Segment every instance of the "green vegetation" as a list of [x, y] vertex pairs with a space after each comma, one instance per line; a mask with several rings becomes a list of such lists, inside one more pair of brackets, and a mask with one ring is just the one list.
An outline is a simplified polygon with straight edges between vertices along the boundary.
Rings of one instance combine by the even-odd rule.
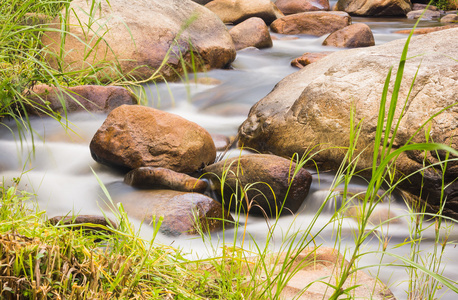
[[[334, 246], [350, 262], [338, 269], [337, 283], [327, 285], [333, 294], [331, 299], [352, 298], [356, 284], [347, 289], [343, 287], [358, 270], [367, 268], [358, 265], [359, 260], [366, 255], [377, 255], [382, 259], [376, 267], [380, 270], [384, 265], [382, 258], [390, 256], [396, 260], [389, 265], [406, 268], [409, 278], [409, 289], [407, 293], [409, 299], [433, 299], [442, 286], [458, 294], [457, 283], [441, 275], [444, 248], [456, 245], [447, 237], [456, 221], [444, 217], [440, 214], [426, 214], [423, 207], [412, 207], [407, 214], [411, 221], [411, 236], [400, 244], [391, 246], [389, 233], [382, 227], [401, 216], [394, 217], [372, 227], [370, 217], [385, 196], [393, 192], [400, 181], [394, 182], [391, 177], [396, 157], [404, 151], [444, 151], [457, 155], [457, 151], [447, 146], [433, 143], [407, 144], [395, 151], [392, 147], [400, 120], [395, 123], [394, 112], [396, 106], [406, 104], [398, 102], [398, 94], [407, 57], [407, 42], [399, 65], [391, 100], [387, 99], [391, 72], [388, 74], [380, 108], [376, 144], [373, 160], [372, 177], [367, 183], [369, 187], [364, 195], [353, 195], [347, 190], [351, 179], [359, 176], [356, 167], [358, 160], [355, 150], [361, 124], [354, 124], [354, 116], [349, 116], [351, 132], [350, 143], [346, 158], [336, 175], [332, 191], [343, 185], [343, 203], [322, 227], [318, 228], [318, 220], [328, 202], [334, 201], [332, 194], [327, 198], [304, 230], [294, 232], [293, 225], [283, 234], [284, 238], [276, 250], [287, 254], [288, 259], [282, 260], [272, 253], [271, 244], [280, 219], [267, 220], [269, 230], [262, 245], [247, 234], [246, 222], [241, 222], [246, 213], [240, 209], [236, 217], [235, 235], [230, 241], [223, 233], [218, 249], [213, 236], [201, 233], [201, 237], [215, 255], [207, 259], [189, 260], [181, 250], [155, 243], [161, 220], [152, 223], [155, 233], [150, 241], [142, 240], [121, 206], [110, 206], [117, 219], [118, 228], [98, 226], [100, 230], [90, 231], [71, 225], [52, 226], [48, 223], [44, 212], [34, 205], [33, 196], [18, 189], [19, 177], [11, 187], [1, 185], [0, 222], [0, 298], [5, 299], [115, 299], [277, 299], [293, 274], [297, 273], [309, 260], [313, 253], [303, 258], [299, 255], [309, 247], [319, 247], [315, 237], [328, 227], [335, 228], [336, 242]], [[27, 102], [26, 93], [37, 83], [71, 86], [77, 84], [98, 83], [92, 69], [75, 74], [66, 74], [51, 68], [46, 62], [40, 38], [47, 29], [35, 21], [39, 17], [51, 20], [69, 1], [41, 0], [5, 0], [0, 7], [0, 100], [0, 116], [12, 117], [31, 131], [25, 105], [39, 105]], [[347, 215], [347, 210], [353, 209], [356, 204], [360, 212], [354, 236], [354, 247], [348, 250], [341, 242], [343, 236], [342, 225]], [[435, 228], [434, 246], [431, 252], [426, 253], [421, 249], [422, 233], [429, 227]], [[297, 166], [291, 175], [292, 179], [301, 167], [313, 160], [313, 148], [305, 155], [292, 157]], [[247, 201], [246, 191], [257, 187], [255, 183], [240, 188], [233, 196], [238, 202]], [[410, 244], [410, 256], [401, 256], [390, 250]], [[366, 251], [365, 246], [374, 235], [379, 241], [379, 249]], [[58, 120], [63, 117], [44, 107], [38, 107]], [[434, 166], [446, 171], [449, 157]], [[386, 187], [382, 198], [378, 193], [382, 186]], [[105, 193], [106, 201], [110, 203], [109, 194]], [[30, 11], [44, 15], [28, 15]], [[253, 245], [254, 249], [248, 249], [248, 245]], [[316, 278], [321, 281], [327, 278]]]

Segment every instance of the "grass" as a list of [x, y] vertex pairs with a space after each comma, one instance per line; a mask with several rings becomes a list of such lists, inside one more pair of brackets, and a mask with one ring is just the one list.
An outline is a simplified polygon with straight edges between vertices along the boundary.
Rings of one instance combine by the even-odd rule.
[[[351, 278], [357, 271], [370, 267], [376, 269], [378, 275], [386, 265], [405, 268], [408, 278], [407, 299], [434, 299], [442, 287], [458, 294], [458, 286], [453, 280], [442, 276], [444, 250], [455, 245], [448, 237], [456, 221], [442, 216], [440, 211], [436, 214], [425, 213], [424, 207], [410, 206], [406, 216], [410, 221], [410, 236], [403, 242], [392, 245], [387, 227], [391, 221], [404, 216], [397, 216], [384, 221], [379, 225], [371, 223], [370, 217], [384, 198], [392, 193], [403, 179], [394, 182], [392, 175], [395, 170], [394, 162], [399, 154], [405, 151], [445, 151], [456, 155], [457, 151], [447, 146], [427, 141], [422, 144], [407, 144], [397, 149], [391, 148], [401, 120], [395, 121], [395, 107], [405, 104], [398, 97], [408, 50], [410, 35], [401, 57], [391, 99], [387, 99], [392, 70], [387, 77], [381, 101], [375, 143], [373, 159], [372, 176], [367, 182], [367, 191], [363, 194], [353, 194], [348, 190], [351, 179], [359, 176], [357, 169], [358, 157], [355, 150], [362, 123], [355, 124], [353, 113], [349, 116], [350, 142], [346, 157], [336, 175], [331, 191], [343, 185], [343, 202], [326, 221], [324, 226], [320, 226], [318, 220], [323, 217], [325, 207], [336, 199], [330, 193], [307, 226], [298, 232], [292, 224], [281, 233], [283, 238], [276, 250], [285, 254], [286, 259], [273, 253], [272, 246], [280, 226], [279, 219], [266, 219], [268, 229], [264, 242], [260, 243], [248, 233], [246, 219], [250, 217], [240, 208], [235, 217], [237, 222], [231, 239], [223, 233], [220, 238], [202, 233], [199, 237], [207, 244], [211, 257], [191, 260], [181, 250], [158, 244], [155, 240], [162, 220], [153, 221], [154, 234], [151, 240], [145, 241], [139, 237], [139, 231], [133, 227], [121, 205], [111, 207], [119, 227], [99, 226], [101, 231], [88, 231], [72, 225], [61, 224], [54, 226], [48, 223], [44, 212], [34, 205], [32, 195], [18, 189], [19, 177], [11, 187], [1, 185], [0, 227], [0, 297], [6, 299], [105, 299], [109, 297], [116, 299], [279, 299], [283, 290], [293, 276], [306, 265], [314, 263], [315, 252], [306, 250], [320, 248], [316, 237], [329, 228], [333, 228], [336, 239], [335, 247], [349, 262], [337, 268], [337, 282], [327, 283], [333, 299], [353, 298], [356, 285]], [[68, 1], [32, 1], [8, 0], [8, 5], [1, 5], [0, 28], [1, 100], [0, 115], [11, 117], [32, 131], [24, 105], [28, 102], [23, 93], [38, 83], [65, 85], [98, 83], [92, 73], [94, 69], [75, 74], [66, 74], [52, 69], [44, 63], [44, 53], [39, 40], [44, 31], [40, 25], [21, 23], [31, 9], [51, 17], [56, 16]], [[360, 213], [353, 232], [354, 246], [348, 249], [343, 242], [347, 211], [356, 205]], [[313, 148], [306, 153], [292, 157], [297, 167], [290, 172], [293, 179], [299, 169], [313, 160]], [[237, 189], [233, 197], [238, 203], [247, 202], [250, 207], [247, 191], [256, 187], [254, 183]], [[432, 228], [434, 232], [434, 245], [432, 251], [426, 252], [422, 249], [423, 233]], [[360, 266], [359, 261], [366, 255], [379, 255], [380, 263], [370, 266]], [[374, 236], [378, 239], [380, 248], [367, 250], [366, 245]], [[445, 171], [450, 160], [448, 154], [444, 160], [432, 166]], [[394, 250], [406, 246], [411, 250], [408, 256], [397, 255]], [[140, 86], [141, 82], [127, 81], [117, 84]], [[60, 121], [62, 117], [47, 109], [49, 115]], [[383, 263], [382, 258], [393, 257], [393, 263]], [[330, 278], [316, 278], [317, 283]], [[383, 186], [384, 195], [378, 194]], [[425, 165], [420, 173], [430, 166]], [[104, 193], [109, 203], [109, 194]]]

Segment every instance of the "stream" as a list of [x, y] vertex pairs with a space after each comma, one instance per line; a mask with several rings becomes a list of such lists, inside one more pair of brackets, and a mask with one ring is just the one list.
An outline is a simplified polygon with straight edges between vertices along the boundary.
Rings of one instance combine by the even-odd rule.
[[[94, 173], [109, 187], [113, 197], [127, 187], [122, 183], [124, 175], [98, 164], [90, 157], [89, 144], [94, 134], [106, 118], [106, 114], [76, 113], [69, 116], [68, 129], [51, 118], [32, 118], [31, 122], [35, 131], [33, 144], [29, 134], [20, 140], [18, 130], [12, 121], [0, 127], [0, 178], [7, 186], [12, 178], [21, 177], [20, 187], [35, 194], [40, 208], [47, 211], [49, 217], [69, 214], [99, 214], [104, 207], [104, 197]], [[161, 83], [145, 86], [150, 106], [171, 112], [197, 123], [213, 134], [235, 135], [239, 126], [245, 119], [251, 106], [268, 94], [277, 82], [299, 69], [290, 66], [290, 61], [306, 52], [341, 50], [320, 45], [326, 37], [292, 36], [298, 39], [287, 39], [279, 34], [272, 34], [275, 39], [272, 48], [260, 50], [251, 47], [237, 52], [237, 57], [230, 70], [212, 70], [205, 73], [190, 74], [188, 83]], [[327, 195], [334, 178], [333, 174], [325, 173], [319, 175], [312, 171], [315, 175], [310, 192], [297, 216], [286, 216], [279, 219], [271, 245], [272, 250], [278, 250], [287, 230], [294, 232], [304, 230]], [[204, 257], [213, 254], [214, 248], [222, 247], [223, 233], [213, 233], [210, 244], [195, 236], [167, 237], [159, 234], [156, 242], [182, 248], [192, 257]], [[363, 22], [371, 27], [377, 45], [406, 36], [392, 33], [400, 29], [410, 29], [416, 21], [397, 18], [354, 18], [352, 23]], [[388, 286], [398, 299], [407, 299], [408, 279], [406, 268], [385, 265], [378, 276]], [[388, 251], [407, 257], [411, 246], [393, 247], [409, 238], [409, 220], [407, 216], [397, 222], [381, 227], [390, 239]], [[247, 221], [247, 230], [250, 236], [244, 243], [247, 248], [253, 247], [252, 239], [262, 245], [265, 241], [268, 230], [267, 222], [263, 218], [249, 217]], [[454, 256], [458, 250], [451, 246], [446, 248], [443, 257], [443, 275], [458, 281], [458, 262]], [[342, 224], [342, 249], [351, 249], [354, 245], [353, 237], [357, 222], [347, 217]], [[316, 237], [315, 243], [333, 247], [336, 235], [331, 224]], [[426, 251], [432, 247], [434, 239], [434, 227], [423, 232], [422, 255], [427, 256]], [[329, 207], [318, 219], [312, 231], [316, 232], [329, 221], [334, 206], [331, 202]], [[391, 210], [400, 216], [406, 214], [407, 208], [401, 199], [394, 197], [390, 203]], [[380, 264], [380, 258], [374, 255], [366, 255], [359, 261], [358, 266]], [[212, 78], [221, 81], [218, 85], [195, 84], [194, 76]], [[456, 299], [456, 294], [448, 292], [445, 287], [435, 296], [442, 299]], [[379, 241], [375, 237], [367, 242], [366, 251], [380, 249]], [[143, 224], [141, 234], [146, 240], [151, 237], [153, 229]], [[233, 239], [234, 230], [225, 230], [224, 237], [230, 244]], [[422, 21], [420, 27], [439, 26], [437, 21]], [[364, 189], [364, 183], [354, 181], [351, 188]], [[451, 233], [448, 241], [458, 241], [457, 231]], [[364, 271], [376, 274], [377, 268], [372, 267]], [[394, 262], [390, 257], [384, 256], [383, 263]], [[238, 155], [240, 150], [234, 149], [228, 155]], [[133, 220], [137, 229], [140, 225], [139, 220]]]

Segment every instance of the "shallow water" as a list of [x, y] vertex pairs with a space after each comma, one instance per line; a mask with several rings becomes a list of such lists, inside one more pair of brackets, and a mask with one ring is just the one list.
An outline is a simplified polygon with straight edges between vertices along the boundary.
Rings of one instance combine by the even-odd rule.
[[[74, 132], [68, 130], [53, 120], [36, 118], [31, 120], [35, 131], [34, 154], [30, 137], [19, 139], [14, 124], [9, 123], [10, 129], [2, 126], [0, 130], [0, 175], [6, 183], [22, 174], [21, 186], [35, 193], [41, 209], [46, 210], [49, 217], [70, 213], [89, 214], [100, 214], [105, 199], [93, 172], [109, 187], [114, 197], [125, 189], [122, 174], [94, 162], [89, 153], [89, 141], [106, 118], [105, 114], [78, 113], [70, 116], [70, 127]], [[285, 36], [273, 34], [277, 39], [271, 49], [258, 50], [252, 48], [239, 51], [231, 70], [213, 70], [206, 73], [200, 73], [194, 76], [216, 78], [222, 82], [217, 85], [195, 84], [193, 74], [188, 83], [175, 83], [151, 85], [146, 87], [149, 97], [149, 105], [178, 114], [201, 125], [211, 133], [235, 135], [238, 127], [245, 119], [251, 106], [269, 93], [279, 80], [298, 70], [290, 66], [290, 61], [306, 52], [314, 52], [332, 50], [320, 45], [325, 37], [295, 36], [295, 40], [281, 40]], [[314, 175], [314, 182], [301, 210], [296, 216], [281, 217], [276, 227], [271, 247], [275, 250], [280, 249], [282, 241], [291, 233], [303, 231], [310, 223], [314, 213], [327, 195], [334, 178], [333, 174], [323, 173]], [[405, 36], [392, 33], [398, 29], [412, 28], [414, 22], [402, 19], [353, 18], [353, 22], [365, 22], [372, 28], [377, 45]], [[223, 234], [212, 234], [212, 246], [195, 237], [170, 238], [160, 235], [159, 242], [182, 248], [192, 256], [204, 256], [213, 254], [213, 247], [222, 246]], [[405, 268], [397, 267], [382, 267], [378, 277], [389, 286], [398, 299], [406, 299], [407, 275]], [[409, 238], [409, 222], [407, 218], [400, 218], [400, 223], [382, 227], [386, 234], [390, 236], [389, 251], [404, 255], [408, 254], [410, 246], [391, 248]], [[259, 244], [265, 243], [269, 224], [262, 218], [251, 217], [246, 221], [248, 234]], [[458, 280], [458, 263], [453, 257], [457, 250], [450, 247], [444, 253], [444, 275]], [[352, 219], [344, 219], [342, 226], [342, 249], [350, 249], [354, 246], [353, 238], [356, 222]], [[331, 224], [316, 237], [316, 243], [330, 246], [334, 245], [336, 235]], [[329, 221], [334, 206], [330, 203], [326, 212], [319, 217], [313, 229], [314, 234]], [[400, 216], [406, 214], [406, 206], [398, 199], [393, 199], [390, 208]], [[380, 263], [380, 259], [373, 255], [366, 255], [360, 262], [360, 266]], [[434, 234], [433, 230], [426, 230], [423, 235], [429, 239], [423, 243], [425, 249], [431, 247]], [[365, 249], [378, 249], [379, 243], [374, 236]], [[224, 232], [224, 237], [230, 244], [235, 233], [233, 229]], [[143, 225], [142, 235], [146, 238], [151, 236], [152, 229]], [[424, 21], [420, 26], [435, 26], [438, 22]], [[365, 188], [361, 182], [355, 182], [351, 187], [356, 189]], [[456, 299], [454, 294], [446, 294], [443, 299]], [[448, 240], [458, 240], [456, 231]], [[389, 257], [384, 257], [383, 262], [394, 262]], [[253, 247], [253, 243], [245, 243], [248, 248]], [[238, 155], [238, 150], [233, 150], [232, 155]], [[376, 268], [370, 268], [371, 272], [377, 272]]]

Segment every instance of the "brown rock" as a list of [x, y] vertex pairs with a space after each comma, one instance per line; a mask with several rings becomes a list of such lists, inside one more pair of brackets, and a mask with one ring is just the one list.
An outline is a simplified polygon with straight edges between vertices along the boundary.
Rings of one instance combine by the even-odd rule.
[[249, 47], [264, 48], [268, 48], [273, 46], [268, 27], [262, 19], [257, 17], [253, 17], [246, 20], [232, 28], [229, 32], [234, 42], [236, 50], [238, 50]]
[[439, 11], [427, 10], [426, 11], [422, 10], [414, 10], [412, 11], [411, 11], [406, 15], [408, 19], [417, 19], [421, 17], [421, 20], [432, 20], [439, 19], [441, 14], [440, 13]]
[[277, 7], [286, 15], [293, 14], [310, 11], [329, 11], [330, 9], [329, 0], [316, 0], [318, 1], [312, 0], [277, 0], [276, 3]]
[[90, 215], [77, 215], [75, 216], [56, 216], [52, 218], [48, 219], [48, 222], [54, 226], [59, 225], [82, 225], [80, 226], [72, 226], [69, 228], [79, 230], [81, 229], [100, 230], [104, 231], [100, 226], [110, 227], [116, 229], [117, 229], [117, 224], [112, 220], [104, 216]]
[[163, 167], [179, 172], [188, 173], [193, 172], [213, 162], [216, 156], [215, 146], [208, 132], [196, 124], [173, 114], [147, 107], [123, 105], [113, 110], [94, 136], [90, 144], [91, 155], [97, 162], [111, 166], [132, 169], [148, 166], [153, 167]]
[[333, 53], [329, 51], [326, 51], [322, 52], [312, 53], [308, 52], [303, 54], [302, 56], [291, 61], [291, 65], [295, 67], [302, 68], [325, 57], [331, 53]]
[[458, 14], [448, 14], [446, 15], [440, 19], [440, 22], [443, 23], [458, 23]]
[[411, 9], [411, 4], [410, 0], [374, 0], [370, 1], [362, 0], [338, 0], [335, 9], [339, 11], [345, 11], [351, 15], [360, 16], [405, 16]]
[[237, 24], [246, 20], [252, 17], [258, 17], [264, 20], [265, 23], [269, 25], [276, 19], [284, 16], [274, 3], [269, 0], [214, 0], [204, 6], [212, 11], [225, 23]]
[[232, 146], [231, 145], [232, 142], [230, 138], [224, 135], [218, 134], [211, 134], [212, 138], [215, 144], [216, 150], [219, 151], [224, 151]]
[[156, 189], [170, 189], [185, 192], [194, 192], [203, 193], [207, 187], [207, 182], [198, 179], [182, 173], [175, 172], [169, 169], [163, 168], [145, 167], [141, 167], [133, 170], [126, 174], [124, 181], [127, 184], [137, 188]]
[[[127, 1], [121, 0], [100, 1], [97, 6], [91, 7], [91, 1], [81, 0], [74, 0], [70, 3], [68, 19], [69, 32], [66, 36], [62, 63], [63, 71], [77, 71], [87, 69], [102, 68], [95, 74], [102, 80], [110, 81], [126, 75], [143, 80], [152, 79], [159, 80], [164, 79], [168, 80], [175, 79], [183, 70], [183, 65], [180, 60], [182, 56], [187, 64], [193, 59], [200, 58], [195, 65], [198, 69], [224, 68], [235, 59], [235, 49], [227, 29], [218, 17], [197, 3], [187, 0], [152, 0], [148, 1], [136, 0]], [[59, 68], [57, 58], [61, 50], [61, 32], [48, 30], [43, 37], [42, 42], [52, 54], [47, 57], [53, 67]], [[52, 23], [51, 28], [60, 28], [60, 21], [57, 17]], [[172, 48], [167, 64], [162, 64], [170, 48]], [[191, 56], [191, 42], [194, 55]], [[86, 24], [91, 24], [90, 28], [86, 28]], [[189, 25], [183, 30], [185, 24]]]
[[[354, 124], [361, 122], [360, 137], [356, 146], [358, 158], [357, 168], [362, 171], [372, 167], [375, 132], [377, 125], [381, 95], [390, 66], [398, 65], [406, 40], [398, 40], [378, 46], [339, 51], [332, 54], [323, 59], [292, 74], [277, 84], [274, 90], [262, 100], [253, 106], [247, 119], [239, 128], [239, 143], [265, 153], [271, 153], [287, 157], [297, 153], [302, 156], [304, 149], [315, 149], [318, 153], [312, 158], [322, 169], [337, 169], [345, 158], [346, 151], [337, 150], [349, 146], [349, 116], [352, 109], [355, 117]], [[402, 102], [410, 95], [408, 105], [399, 126], [393, 148], [397, 148], [408, 143], [422, 143], [426, 141], [425, 128], [418, 127], [428, 121], [429, 141], [446, 144], [458, 150], [457, 134], [458, 106], [451, 106], [458, 98], [458, 63], [453, 58], [458, 57], [458, 48], [455, 43], [458, 36], [458, 27], [425, 35], [413, 37], [409, 45], [408, 60], [406, 61], [395, 120], [397, 122], [403, 106]], [[423, 172], [424, 178], [418, 171], [424, 167], [425, 154], [428, 164], [434, 164], [445, 158], [444, 153], [421, 153], [412, 151], [400, 155], [396, 161], [396, 172], [392, 174], [395, 181], [409, 174], [413, 174], [398, 186], [414, 195], [423, 197], [420, 203], [427, 206], [428, 211], [436, 213], [441, 206], [441, 196], [442, 174], [446, 187], [443, 194], [447, 199], [444, 205], [444, 215], [458, 218], [458, 162], [450, 161], [445, 172], [440, 167], [430, 168]], [[448, 106], [451, 107], [433, 119], [428, 119]], [[414, 76], [415, 83], [410, 91]], [[396, 77], [395, 69], [391, 77]], [[392, 91], [387, 94], [390, 100]]]
[[346, 12], [326, 12], [321, 11], [317, 12], [307, 12], [286, 16], [275, 21], [271, 25], [271, 30], [274, 32], [284, 34], [305, 34], [317, 36], [321, 36], [333, 32], [351, 24], [351, 18]]
[[[236, 201], [241, 201], [244, 211], [247, 209], [246, 199], [236, 199], [231, 195], [241, 188], [253, 184], [247, 191], [247, 197], [250, 202], [250, 213], [260, 215], [266, 214], [269, 217], [275, 217], [281, 209], [281, 214], [285, 214], [296, 213], [300, 207], [308, 193], [312, 178], [309, 172], [304, 169], [300, 170], [291, 182], [292, 175], [294, 171], [295, 164], [284, 158], [272, 155], [258, 155], [246, 155], [222, 161], [212, 165], [207, 166], [204, 170], [204, 177], [211, 180], [212, 187], [221, 199], [224, 194], [224, 200], [225, 205], [233, 210], [239, 210], [240, 202], [236, 203]], [[220, 178], [224, 178], [224, 188], [222, 191]], [[239, 190], [237, 195], [239, 196], [243, 193]]]
[[[291, 300], [293, 299], [302, 300], [316, 300], [329, 299], [335, 290], [331, 286], [335, 286], [343, 267], [349, 264], [338, 251], [332, 248], [322, 246], [315, 248], [305, 248], [299, 253], [278, 253], [263, 257], [263, 268], [253, 269], [252, 262], [255, 258], [248, 261], [244, 270], [244, 274], [251, 276], [257, 276], [258, 286], [263, 286], [270, 283], [265, 282], [266, 278], [273, 278], [277, 276], [283, 276], [288, 279], [281, 291], [280, 295], [274, 294], [277, 292], [275, 288], [269, 290], [271, 294], [267, 298]], [[394, 296], [388, 288], [378, 280], [368, 275], [359, 269], [344, 284], [342, 288], [349, 291], [347, 297], [353, 299], [395, 300]], [[258, 273], [253, 275], [253, 271]], [[354, 286], [357, 287], [349, 289]]]
[[[458, 27], [458, 23], [457, 25], [447, 25], [443, 26], [431, 27], [418, 28], [414, 30], [413, 34], [426, 34], [439, 31], [450, 29]], [[402, 34], [411, 34], [409, 33], [413, 30], [399, 30], [393, 33]]]
[[343, 48], [352, 48], [374, 46], [375, 42], [374, 37], [371, 30], [369, 26], [363, 23], [356, 23], [336, 31], [332, 33], [324, 40], [323, 45], [326, 46], [331, 46]]
[[126, 89], [121, 87], [109, 86], [99, 86], [91, 85], [70, 87], [70, 88], [61, 87], [59, 88], [46, 85], [36, 85], [33, 89], [28, 91], [29, 96], [25, 95], [30, 101], [34, 103], [34, 107], [28, 105], [27, 110], [30, 114], [43, 115], [50, 110], [61, 113], [65, 110], [67, 113], [80, 111], [101, 112], [109, 112], [115, 108], [125, 104], [136, 104], [137, 100], [135, 96]]
[[225, 228], [231, 227], [232, 217], [227, 212], [223, 212], [222, 204], [204, 195], [197, 193], [187, 193], [169, 190], [136, 190], [113, 200], [117, 203], [120, 202], [129, 216], [142, 220], [147, 224], [151, 224], [155, 215], [157, 222], [162, 215], [163, 221], [159, 231], [164, 234], [172, 236], [177, 236], [183, 234], [196, 234], [200, 231], [198, 227], [204, 232], [212, 232], [219, 231]]

